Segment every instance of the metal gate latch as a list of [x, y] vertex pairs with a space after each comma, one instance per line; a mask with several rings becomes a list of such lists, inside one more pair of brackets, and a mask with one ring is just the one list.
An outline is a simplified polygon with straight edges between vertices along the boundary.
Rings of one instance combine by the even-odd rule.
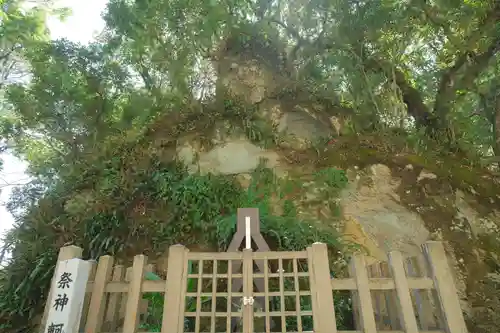
[[246, 305], [253, 305], [254, 303], [254, 298], [252, 297], [243, 297], [243, 304]]

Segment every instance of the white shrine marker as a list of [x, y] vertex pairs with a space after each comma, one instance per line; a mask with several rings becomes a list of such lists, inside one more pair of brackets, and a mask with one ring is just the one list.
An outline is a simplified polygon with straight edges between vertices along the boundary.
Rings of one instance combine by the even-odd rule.
[[251, 249], [251, 220], [249, 216], [248, 216], [246, 217], [245, 218], [245, 233], [246, 249]]
[[89, 262], [79, 259], [70, 259], [59, 263], [55, 278], [54, 288], [50, 305], [44, 333], [78, 333], [79, 329], [80, 320], [82, 312], [85, 293], [91, 266]]

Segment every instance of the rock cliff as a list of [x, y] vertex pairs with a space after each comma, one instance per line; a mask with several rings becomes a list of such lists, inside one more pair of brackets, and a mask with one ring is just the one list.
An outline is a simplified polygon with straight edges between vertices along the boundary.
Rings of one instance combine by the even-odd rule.
[[[345, 116], [340, 107], [328, 113], [322, 109], [296, 99], [276, 98], [283, 78], [255, 62], [221, 54], [216, 68], [225, 68], [219, 72], [218, 91], [244, 103], [256, 123], [267, 128], [254, 135], [244, 126], [229, 122], [216, 123], [210, 135], [202, 137], [206, 144], [197, 136], [181, 136], [176, 143], [176, 157], [186, 165], [191, 172], [211, 173], [236, 176], [243, 187], [249, 187], [251, 174], [260, 165], [270, 169], [278, 179], [305, 179], [301, 189], [292, 200], [299, 206], [299, 216], [313, 216], [317, 220], [330, 225], [341, 233], [344, 240], [358, 244], [367, 251], [374, 261], [385, 260], [387, 251], [400, 249], [407, 257], [420, 255], [420, 247], [426, 240], [442, 240], [446, 242], [452, 265], [456, 268], [455, 277], [469, 322], [480, 332], [500, 323], [500, 319], [491, 310], [500, 305], [500, 293], [492, 292], [498, 284], [498, 275], [494, 273], [500, 266], [500, 182], [486, 170], [474, 170], [452, 157], [439, 157], [417, 153], [408, 147], [403, 138], [394, 134], [365, 135], [349, 132]], [[326, 168], [344, 169], [348, 179], [348, 185], [333, 198], [320, 195], [322, 185], [306, 179], [314, 172]], [[332, 212], [332, 202], [340, 207], [340, 211]], [[274, 209], [281, 210], [278, 203]]]

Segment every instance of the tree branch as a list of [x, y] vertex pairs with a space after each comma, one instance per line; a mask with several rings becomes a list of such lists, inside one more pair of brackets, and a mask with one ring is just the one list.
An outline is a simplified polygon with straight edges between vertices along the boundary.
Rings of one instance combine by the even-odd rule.
[[[470, 88], [474, 81], [484, 69], [488, 66], [490, 59], [494, 57], [496, 53], [500, 50], [500, 36], [498, 36], [490, 45], [487, 50], [479, 54], [472, 54], [468, 51], [463, 53], [457, 60], [454, 65], [447, 70], [443, 75], [441, 79], [438, 91], [436, 95], [434, 106], [434, 113], [444, 120], [450, 110], [452, 101], [454, 100], [457, 90], [466, 90]], [[456, 77], [463, 71], [463, 75], [459, 78]]]
[[[498, 92], [497, 95], [496, 99], [496, 103], [494, 112], [493, 127], [493, 136], [494, 140], [493, 149], [494, 153], [496, 156], [500, 156], [500, 92]], [[500, 160], [499, 162], [499, 168], [500, 166]]]
[[435, 7], [431, 5], [425, 0], [420, 2], [420, 6], [423, 11], [425, 16], [430, 23], [436, 27], [442, 29], [444, 33], [444, 35], [455, 48], [460, 49], [460, 44], [455, 38], [452, 32], [448, 23], [444, 20], [442, 20], [436, 13], [439, 11]]
[[[0, 179], [3, 183], [4, 184], [0, 184], [0, 189], [1, 189], [12, 186], [22, 186], [27, 185], [33, 182], [33, 180], [29, 178], [26, 178], [20, 179], [15, 182], [9, 182], [5, 179], [1, 177], [0, 178]], [[28, 182], [21, 182], [25, 180]]]
[[[488, 14], [478, 26], [467, 38], [462, 48], [464, 51], [457, 58], [454, 64], [448, 69], [442, 75], [435, 101], [434, 108], [434, 113], [444, 120], [450, 109], [450, 104], [454, 98], [457, 90], [462, 89], [468, 89], [473, 82], [481, 72], [485, 69], [488, 64], [490, 59], [498, 52], [500, 45], [500, 36], [495, 36], [489, 47], [485, 52], [479, 54], [475, 54], [471, 51], [475, 49], [479, 41], [496, 22], [500, 20], [500, 3], [497, 3], [493, 9]], [[461, 79], [457, 79], [458, 74], [463, 71], [464, 74]]]
[[466, 68], [464, 73], [461, 79], [457, 83], [457, 90], [463, 89], [467, 89], [471, 86], [473, 82], [479, 75], [487, 66], [489, 62], [500, 50], [500, 36], [498, 36], [489, 47], [486, 51], [472, 58], [470, 58], [469, 63], [470, 65]]
[[410, 84], [406, 79], [402, 71], [386, 61], [384, 61], [372, 58], [368, 58], [364, 60], [365, 68], [368, 70], [382, 72], [389, 78], [394, 77], [395, 81], [402, 93], [403, 101], [406, 105], [409, 113], [415, 119], [417, 128], [426, 128], [429, 132], [431, 134], [439, 130], [439, 123], [435, 115], [431, 113], [427, 106], [425, 104], [419, 91]]

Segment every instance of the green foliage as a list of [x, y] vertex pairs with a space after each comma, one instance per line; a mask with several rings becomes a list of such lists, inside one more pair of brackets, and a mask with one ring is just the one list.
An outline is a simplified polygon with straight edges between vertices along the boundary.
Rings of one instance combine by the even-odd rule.
[[[292, 179], [281, 179], [275, 176], [272, 170], [260, 167], [254, 171], [248, 190], [240, 198], [235, 207], [254, 207], [259, 209], [262, 234], [275, 244], [278, 250], [302, 250], [314, 242], [323, 242], [327, 244], [333, 249], [338, 249], [343, 247], [339, 240], [339, 236], [335, 230], [320, 223], [316, 220], [301, 218], [297, 211], [297, 202], [302, 191], [303, 183]], [[236, 230], [236, 209], [232, 209], [226, 216], [220, 216], [217, 222], [219, 246], [221, 250], [225, 250]], [[326, 174], [331, 182], [327, 187], [327, 191], [343, 188], [346, 183], [346, 179], [343, 171], [331, 169], [335, 171], [320, 172], [317, 178], [322, 179]], [[275, 209], [279, 205], [282, 209], [282, 214], [277, 214]], [[335, 178], [335, 174], [340, 175]]]
[[[121, 158], [114, 157], [86, 171], [85, 181], [94, 183], [94, 191], [81, 190], [63, 200], [55, 198], [47, 202], [57, 208], [41, 216], [38, 212], [25, 219], [24, 226], [16, 231], [13, 258], [5, 269], [6, 275], [6, 291], [0, 299], [1, 315], [15, 319], [28, 314], [35, 315], [42, 305], [39, 301], [46, 294], [59, 246], [69, 238], [73, 244], [83, 246], [86, 258], [96, 258], [107, 253], [120, 257], [135, 250], [130, 248], [131, 240], [137, 243], [151, 244], [146, 251], [159, 254], [166, 246], [177, 243], [193, 244], [200, 243], [218, 245], [224, 251], [234, 232], [236, 211], [238, 207], [256, 207], [260, 209], [263, 233], [278, 244], [278, 249], [289, 250], [303, 249], [315, 241], [324, 241], [335, 249], [342, 247], [335, 231], [321, 226], [318, 222], [298, 218], [294, 203], [290, 200], [284, 201], [284, 212], [281, 216], [272, 214], [271, 196], [282, 185], [269, 169], [260, 168], [255, 172], [250, 188], [245, 191], [230, 177], [209, 175], [189, 174], [183, 166], [174, 162], [163, 164], [153, 158], [147, 168], [135, 170], [133, 179], [128, 179], [129, 175], [120, 172], [129, 157], [125, 156]], [[145, 216], [133, 213], [139, 197], [145, 204]], [[341, 187], [330, 177], [332, 187]], [[46, 198], [38, 203], [44, 208]], [[58, 191], [75, 191], [62, 188]], [[24, 275], [25, 271], [30, 271], [31, 275]]]

